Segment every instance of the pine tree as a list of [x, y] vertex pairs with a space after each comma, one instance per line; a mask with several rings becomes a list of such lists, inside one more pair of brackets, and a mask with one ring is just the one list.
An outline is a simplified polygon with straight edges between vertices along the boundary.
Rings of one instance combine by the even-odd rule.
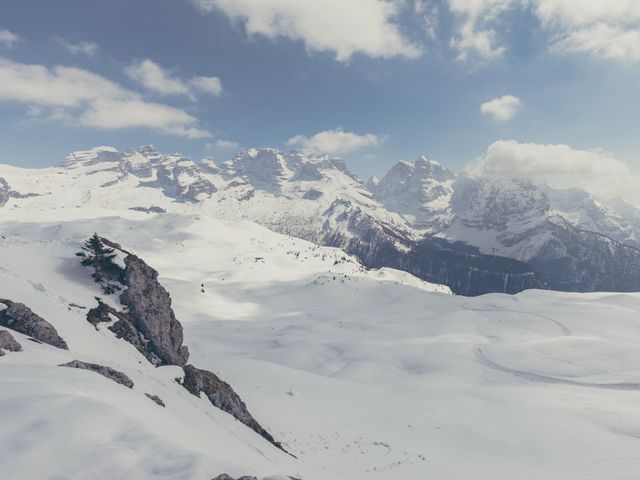
[[106, 247], [100, 237], [95, 232], [92, 237], [85, 241], [81, 248], [83, 251], [77, 254], [84, 259], [80, 262], [84, 266], [91, 266], [94, 270], [94, 274], [92, 275], [96, 281], [100, 281], [101, 279], [100, 271], [108, 270], [112, 265], [112, 260], [116, 255], [114, 249]]

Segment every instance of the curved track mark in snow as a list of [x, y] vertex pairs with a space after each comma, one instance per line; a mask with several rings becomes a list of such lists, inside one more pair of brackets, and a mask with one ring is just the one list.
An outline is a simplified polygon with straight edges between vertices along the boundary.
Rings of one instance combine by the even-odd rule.
[[603, 383], [583, 382], [542, 375], [531, 372], [509, 368], [494, 362], [486, 357], [480, 346], [476, 346], [474, 350], [475, 356], [482, 365], [491, 369], [507, 373], [532, 382], [555, 384], [560, 384], [586, 387], [619, 390], [640, 390], [640, 382]]
[[572, 331], [560, 322], [552, 318], [542, 314], [531, 312], [517, 310], [503, 309], [494, 309], [472, 308], [465, 308], [468, 310], [480, 312], [506, 312], [527, 315], [535, 316], [541, 318], [554, 324], [559, 327], [561, 331], [563, 336], [572, 336]]

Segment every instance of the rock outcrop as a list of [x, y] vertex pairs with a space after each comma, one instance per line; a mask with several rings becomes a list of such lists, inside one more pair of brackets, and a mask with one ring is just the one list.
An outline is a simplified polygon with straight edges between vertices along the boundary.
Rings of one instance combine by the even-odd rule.
[[161, 364], [184, 366], [188, 360], [189, 356], [188, 348], [182, 345], [183, 339], [183, 330], [171, 307], [171, 299], [168, 293], [157, 280], [158, 273], [138, 257], [130, 253], [124, 260], [126, 267], [124, 274], [124, 284], [126, 288], [120, 297], [122, 304], [128, 307], [131, 323], [144, 337], [148, 343], [148, 348], [160, 359]]
[[55, 328], [45, 320], [33, 312], [23, 304], [4, 299], [0, 299], [0, 306], [5, 305], [5, 309], [0, 310], [0, 325], [26, 335], [30, 336], [39, 341], [61, 349], [68, 350], [67, 344], [58, 334]]
[[102, 242], [109, 247], [118, 251], [118, 255], [122, 254], [125, 267], [116, 279], [123, 288], [123, 292], [120, 296], [121, 303], [128, 308], [128, 312], [119, 312], [98, 300], [100, 304], [88, 313], [87, 320], [95, 325], [101, 322], [109, 322], [117, 318], [115, 325], [109, 327], [119, 338], [123, 338], [132, 344], [155, 365], [174, 365], [183, 366], [187, 363], [189, 356], [188, 348], [182, 345], [183, 339], [183, 330], [172, 309], [170, 295], [158, 281], [158, 272], [149, 266], [140, 258], [122, 248], [119, 244], [101, 237]]
[[146, 338], [137, 329], [134, 325], [131, 316], [128, 312], [120, 312], [103, 302], [98, 298], [98, 306], [89, 310], [87, 314], [87, 320], [97, 328], [100, 323], [113, 323], [107, 329], [115, 333], [117, 338], [123, 339], [132, 345], [150, 361], [154, 365], [163, 365], [162, 359], [155, 354]]
[[10, 189], [9, 185], [4, 178], [0, 177], [0, 207], [4, 206], [9, 200], [10, 198]]
[[[185, 375], [181, 385], [196, 397], [203, 392], [214, 406], [228, 413], [281, 450], [285, 451], [281, 445], [254, 419], [241, 399], [231, 386], [209, 371], [199, 369], [191, 365], [185, 365], [189, 357], [188, 349], [183, 344], [183, 330], [171, 307], [171, 297], [158, 281], [158, 273], [137, 256], [125, 250], [118, 244], [101, 237], [102, 242], [109, 247], [117, 250], [124, 255], [125, 268], [118, 280], [124, 288], [120, 298], [121, 303], [128, 308], [122, 313], [97, 298], [98, 306], [89, 310], [86, 319], [97, 328], [100, 323], [110, 323], [109, 330], [130, 343], [154, 365], [172, 365], [183, 366]], [[163, 401], [154, 395], [145, 394], [160, 406], [164, 406]]]
[[0, 330], [0, 356], [3, 356], [4, 354], [3, 350], [10, 352], [18, 352], [22, 350], [21, 346], [15, 339], [11, 334], [11, 333], [5, 330]]
[[58, 366], [82, 369], [92, 371], [128, 388], [133, 388], [134, 382], [125, 374], [119, 371], [109, 367], [96, 364], [88, 363], [77, 360], [74, 360]]
[[145, 393], [145, 396], [151, 400], [158, 405], [164, 408], [165, 407], [165, 403], [163, 401], [159, 396], [150, 394], [149, 393]]
[[253, 417], [249, 412], [245, 404], [231, 386], [211, 372], [199, 369], [191, 365], [187, 365], [183, 368], [185, 375], [182, 384], [188, 391], [194, 395], [199, 397], [201, 392], [205, 394], [212, 404], [218, 408], [228, 413], [245, 425], [253, 430], [275, 446], [284, 451], [280, 443], [276, 442], [270, 433], [265, 430]]

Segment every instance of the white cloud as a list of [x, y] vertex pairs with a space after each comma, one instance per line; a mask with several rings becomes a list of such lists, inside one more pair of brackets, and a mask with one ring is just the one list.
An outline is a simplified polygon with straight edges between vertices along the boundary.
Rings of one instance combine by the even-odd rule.
[[182, 110], [164, 104], [150, 103], [138, 98], [129, 98], [127, 99], [98, 99], [90, 103], [87, 109], [80, 115], [79, 120], [81, 125], [107, 129], [142, 127], [157, 129], [163, 132], [191, 138], [201, 138], [211, 136], [208, 132], [196, 127], [197, 119]]
[[458, 51], [458, 60], [465, 61], [474, 56], [482, 60], [490, 60], [502, 56], [506, 50], [504, 46], [500, 45], [498, 39], [498, 34], [493, 25], [501, 15], [512, 5], [513, 0], [449, 0], [449, 8], [456, 17], [457, 27], [457, 33], [451, 40], [451, 47]]
[[0, 45], [7, 47], [13, 47], [20, 40], [19, 36], [6, 29], [0, 29]]
[[66, 121], [74, 125], [107, 129], [113, 129], [133, 127], [146, 127], [165, 133], [193, 138], [210, 136], [209, 133], [199, 127], [197, 119], [183, 110], [167, 105], [145, 101], [138, 93], [126, 89], [115, 83], [101, 76], [80, 68], [57, 66], [50, 69], [41, 65], [33, 65], [13, 62], [7, 59], [0, 58], [0, 100], [24, 103], [29, 105], [29, 115], [43, 115], [42, 107], [49, 109], [51, 113], [48, 117]]
[[145, 88], [161, 95], [182, 95], [191, 96], [191, 91], [187, 85], [181, 80], [170, 76], [168, 72], [156, 63], [148, 59], [145, 59], [134, 63], [127, 68], [126, 72], [131, 78], [139, 83]]
[[640, 62], [640, 2], [636, 0], [529, 0], [543, 25], [550, 29], [555, 35], [552, 45], [554, 52], [587, 54], [596, 57], [635, 62]]
[[6, 59], [0, 58], [0, 99], [18, 101], [33, 104], [49, 106], [70, 107], [76, 107], [86, 102], [100, 98], [126, 98], [134, 95], [115, 83], [98, 75], [79, 68], [58, 66], [49, 69], [45, 66], [39, 65], [16, 63]]
[[201, 77], [196, 77], [191, 80], [191, 83], [194, 87], [203, 92], [208, 93], [214, 96], [219, 96], [223, 91], [221, 80], [217, 77], [209, 77], [199, 76]]
[[402, 2], [391, 0], [299, 0], [292, 1], [279, 0], [191, 0], [206, 13], [215, 9], [222, 12], [233, 21], [243, 24], [249, 35], [260, 34], [272, 39], [280, 37], [303, 41], [309, 51], [334, 52], [338, 61], [347, 62], [354, 54], [358, 53], [377, 58], [403, 57], [416, 58], [422, 54], [422, 48], [416, 45], [405, 38], [394, 21]]
[[510, 95], [506, 95], [481, 104], [480, 110], [482, 114], [490, 116], [497, 122], [504, 122], [508, 121], [514, 117], [521, 105], [521, 100], [517, 97]]
[[319, 132], [311, 137], [300, 135], [293, 137], [287, 141], [287, 145], [292, 146], [296, 146], [320, 152], [332, 154], [341, 153], [345, 153], [366, 148], [379, 146], [385, 141], [385, 137], [372, 134], [367, 134], [361, 135], [339, 129]]
[[640, 29], [632, 30], [616, 27], [601, 23], [591, 25], [568, 32], [554, 43], [553, 47], [556, 52], [567, 53], [589, 54], [593, 56], [616, 60], [636, 62], [640, 62]]
[[526, 3], [531, 3], [535, 8], [537, 15], [546, 23], [558, 23], [570, 25], [584, 25], [597, 22], [618, 23], [625, 23], [630, 24], [640, 20], [640, 3], [635, 0], [527, 0]]
[[219, 96], [223, 89], [221, 80], [217, 77], [211, 77], [199, 76], [187, 81], [173, 75], [165, 69], [151, 60], [147, 59], [143, 59], [132, 64], [126, 68], [126, 73], [134, 80], [140, 84], [146, 89], [157, 94], [164, 95], [182, 95], [191, 99], [195, 99], [194, 89], [215, 96]]
[[240, 144], [236, 142], [227, 140], [220, 139], [215, 142], [215, 146], [218, 148], [223, 149], [236, 150], [240, 148]]
[[626, 163], [602, 151], [577, 150], [565, 145], [552, 145], [525, 143], [510, 140], [494, 142], [479, 160], [467, 167], [467, 172], [472, 175], [483, 175], [510, 178], [528, 178], [534, 181], [548, 183], [557, 188], [582, 188], [601, 198], [606, 199], [622, 196], [636, 202], [640, 202], [640, 177], [633, 172]]
[[502, 22], [506, 13], [513, 9], [529, 9], [538, 19], [542, 27], [550, 36], [551, 50], [558, 53], [569, 54], [585, 54], [598, 58], [603, 58], [634, 62], [640, 62], [640, 1], [636, 0], [448, 0], [449, 8], [456, 20], [457, 32], [451, 41], [452, 47], [458, 51], [458, 58], [465, 61], [472, 53], [483, 59], [497, 58], [507, 50], [500, 37]]
[[76, 42], [78, 43], [71, 42], [61, 37], [54, 37], [55, 41], [57, 42], [74, 55], [79, 55], [81, 54], [92, 57], [96, 54], [98, 50], [98, 46], [96, 43], [84, 41]]

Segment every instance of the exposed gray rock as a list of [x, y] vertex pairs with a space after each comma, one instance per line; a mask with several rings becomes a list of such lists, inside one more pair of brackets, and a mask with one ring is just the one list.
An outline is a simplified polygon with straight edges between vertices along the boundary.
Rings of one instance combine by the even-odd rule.
[[158, 273], [137, 256], [125, 250], [117, 243], [101, 237], [102, 243], [127, 255], [124, 259], [125, 269], [118, 277], [117, 281], [124, 287], [124, 291], [120, 296], [120, 302], [128, 308], [128, 312], [119, 312], [99, 301], [99, 306], [90, 311], [86, 319], [95, 325], [101, 322], [109, 322], [113, 320], [109, 314], [118, 318], [117, 322], [108, 328], [132, 344], [155, 365], [185, 365], [189, 356], [188, 348], [182, 345], [183, 339], [183, 330], [171, 307], [171, 299], [168, 293], [157, 280]]
[[11, 333], [5, 330], [0, 330], [0, 356], [3, 356], [4, 354], [3, 350], [11, 352], [17, 352], [22, 350], [21, 346], [15, 339], [11, 334]]
[[147, 343], [147, 348], [160, 359], [161, 364], [177, 365], [182, 366], [186, 364], [189, 354], [187, 347], [182, 345], [183, 339], [183, 330], [171, 307], [171, 299], [168, 293], [157, 280], [158, 273], [137, 256], [130, 254], [124, 259], [126, 267], [123, 278], [124, 284], [126, 288], [120, 297], [122, 304], [128, 306], [130, 321], [137, 331], [141, 333]]
[[253, 476], [243, 476], [241, 477], [240, 477], [236, 480], [257, 480], [257, 478]]
[[161, 398], [156, 395], [152, 395], [148, 393], [144, 393], [146, 394], [144, 395], [153, 401], [158, 405], [164, 408], [166, 406], [165, 405]]
[[3, 207], [8, 202], [10, 198], [16, 198], [20, 199], [33, 197], [40, 196], [40, 194], [34, 193], [29, 193], [23, 194], [19, 192], [12, 190], [10, 186], [4, 178], [0, 177], [0, 207]]
[[64, 364], [59, 365], [59, 366], [89, 370], [97, 373], [113, 381], [129, 388], [133, 388], [134, 384], [132, 380], [125, 374], [112, 368], [96, 364], [88, 363], [77, 360], [74, 360]]
[[130, 343], [154, 365], [158, 365], [162, 364], [162, 360], [150, 349], [150, 344], [136, 328], [133, 324], [130, 313], [124, 312], [120, 312], [106, 304], [96, 297], [98, 302], [98, 306], [89, 310], [87, 314], [87, 320], [98, 329], [99, 323], [105, 323], [116, 322], [107, 328], [116, 334], [116, 337], [124, 340]]
[[147, 213], [166, 213], [166, 209], [156, 206], [151, 206], [149, 207], [132, 207], [128, 209], [130, 210], [139, 211]]
[[10, 189], [9, 185], [4, 178], [0, 177], [0, 207], [2, 207], [7, 203], [10, 198]]
[[204, 393], [213, 405], [228, 413], [245, 425], [253, 430], [275, 446], [284, 451], [280, 443], [276, 442], [270, 433], [265, 430], [252, 416], [249, 412], [245, 404], [231, 386], [211, 372], [199, 369], [190, 364], [183, 367], [185, 374], [182, 384], [189, 392], [196, 396], [200, 396], [200, 392]]
[[61, 349], [68, 350], [67, 344], [58, 334], [55, 328], [45, 320], [31, 311], [28, 307], [23, 304], [4, 299], [0, 299], [0, 304], [4, 304], [7, 308], [0, 311], [0, 325], [11, 329], [23, 334], [28, 335], [42, 342]]

